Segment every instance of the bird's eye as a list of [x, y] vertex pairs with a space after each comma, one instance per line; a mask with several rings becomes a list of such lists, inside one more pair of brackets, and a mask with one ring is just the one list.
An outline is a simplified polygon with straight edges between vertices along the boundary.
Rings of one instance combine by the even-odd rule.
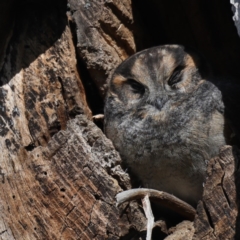
[[144, 94], [145, 90], [145, 87], [140, 83], [132, 79], [128, 79], [127, 82], [131, 87], [133, 93], [142, 94], [140, 95]]
[[172, 87], [177, 83], [181, 81], [182, 79], [182, 71], [184, 68], [184, 66], [177, 66], [179, 67], [175, 68], [174, 72], [173, 72], [168, 81], [168, 85]]

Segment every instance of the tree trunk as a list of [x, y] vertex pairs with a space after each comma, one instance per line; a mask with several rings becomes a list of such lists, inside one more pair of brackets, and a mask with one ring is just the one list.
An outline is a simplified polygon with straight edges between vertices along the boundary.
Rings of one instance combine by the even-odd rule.
[[[141, 205], [136, 201], [116, 207], [116, 194], [132, 187], [129, 175], [122, 169], [120, 156], [101, 130], [92, 120], [92, 116], [103, 112], [103, 105], [107, 82], [116, 66], [138, 50], [158, 44], [175, 42], [185, 44], [189, 42], [196, 45], [212, 59], [216, 56], [215, 69], [220, 68], [223, 74], [230, 71], [236, 76], [240, 75], [238, 66], [240, 53], [240, 42], [235, 28], [229, 17], [229, 12], [224, 4], [219, 4], [216, 11], [224, 16], [223, 20], [210, 19], [211, 9], [214, 5], [212, 0], [207, 6], [208, 18], [200, 11], [202, 3], [198, 1], [194, 4], [190, 1], [178, 1], [171, 7], [167, 1], [158, 1], [152, 0], [147, 3], [134, 0], [63, 0], [41, 1], [23, 0], [16, 2], [12, 0], [5, 3], [0, 3], [0, 144], [0, 182], [1, 186], [0, 197], [0, 239], [14, 240], [29, 239], [144, 239], [146, 234], [146, 221]], [[205, 185], [203, 198], [197, 209], [197, 215], [194, 222], [184, 221], [169, 230], [161, 230], [153, 239], [232, 239], [240, 237], [239, 228], [238, 205], [239, 180], [238, 157], [239, 153], [237, 149], [228, 146], [223, 148], [219, 156], [211, 160], [208, 167], [208, 179]], [[210, 40], [206, 46], [203, 38], [197, 37], [204, 34], [216, 39], [218, 35], [211, 30], [223, 22], [222, 28], [228, 33], [228, 37], [219, 41], [220, 51]], [[181, 36], [174, 24], [179, 22], [187, 24]], [[222, 52], [229, 52], [230, 59], [228, 63], [224, 64]], [[211, 26], [199, 23], [200, 19], [208, 20]], [[198, 13], [194, 18], [190, 9], [194, 9]], [[169, 20], [171, 14], [180, 18]], [[233, 47], [227, 50], [225, 43]], [[184, 40], [185, 32], [189, 37]], [[182, 11], [178, 11], [180, 4]]]

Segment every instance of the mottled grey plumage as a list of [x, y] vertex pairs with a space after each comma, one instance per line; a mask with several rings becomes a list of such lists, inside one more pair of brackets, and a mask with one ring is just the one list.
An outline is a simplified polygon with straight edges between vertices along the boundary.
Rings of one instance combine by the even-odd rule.
[[201, 197], [205, 175], [207, 161], [218, 153], [220, 147], [226, 143], [224, 132], [224, 106], [221, 93], [215, 85], [205, 79], [208, 69], [203, 60], [197, 54], [187, 51], [183, 46], [175, 45], [166, 45], [148, 49], [134, 55], [125, 61], [116, 69], [110, 82], [105, 107], [105, 133], [112, 141], [126, 165], [130, 167], [132, 172], [141, 180], [143, 186], [168, 192], [194, 205]]

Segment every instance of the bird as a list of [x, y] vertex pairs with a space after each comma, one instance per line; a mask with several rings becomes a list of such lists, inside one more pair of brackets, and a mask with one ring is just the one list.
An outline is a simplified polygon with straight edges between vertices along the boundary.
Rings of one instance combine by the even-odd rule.
[[138, 52], [122, 62], [114, 71], [108, 85], [104, 110], [104, 130], [106, 135], [112, 142], [122, 159], [124, 166], [127, 166], [131, 173], [139, 179], [141, 186], [167, 192], [194, 206], [201, 199], [206, 175], [207, 164], [210, 159], [218, 154], [221, 146], [228, 144], [228, 136], [232, 134], [232, 129], [228, 125], [225, 115], [225, 107], [222, 93], [217, 85], [217, 81], [210, 79], [211, 69], [203, 56], [197, 52], [183, 45], [172, 45], [168, 44], [154, 47]]

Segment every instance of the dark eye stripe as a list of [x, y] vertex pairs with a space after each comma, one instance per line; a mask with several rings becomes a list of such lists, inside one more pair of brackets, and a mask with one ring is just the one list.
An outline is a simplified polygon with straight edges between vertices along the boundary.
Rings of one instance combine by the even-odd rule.
[[127, 81], [127, 85], [128, 84], [131, 86], [133, 93], [144, 94], [145, 90], [145, 88], [142, 84], [138, 82], [133, 79], [128, 79]]
[[181, 66], [176, 67], [174, 71], [168, 81], [168, 85], [171, 86], [172, 86], [177, 83], [181, 81], [182, 80], [181, 76], [182, 74], [182, 70], [186, 67], [179, 65]]

